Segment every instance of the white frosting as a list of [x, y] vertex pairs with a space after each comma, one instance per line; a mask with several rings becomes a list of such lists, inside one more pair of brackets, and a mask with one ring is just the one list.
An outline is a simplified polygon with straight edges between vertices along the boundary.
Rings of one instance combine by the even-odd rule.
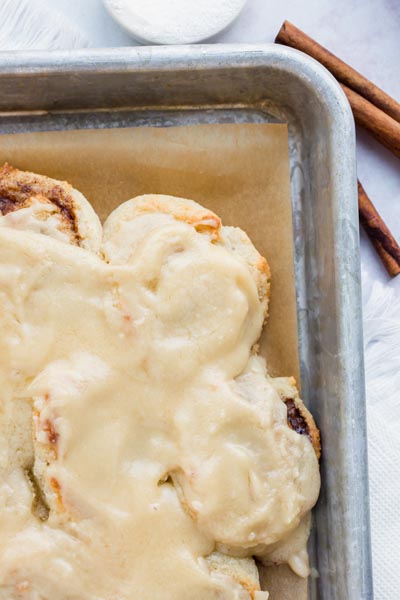
[[14, 229], [24, 230], [28, 230], [47, 235], [65, 243], [70, 243], [71, 239], [71, 233], [65, 226], [62, 217], [55, 206], [50, 203], [46, 203], [32, 196], [30, 205], [0, 216], [0, 227], [10, 227]]
[[[318, 462], [309, 440], [288, 428], [286, 410], [261, 358], [251, 357], [251, 350], [260, 335], [264, 313], [248, 265], [187, 224], [162, 216], [145, 225], [129, 244], [129, 227], [122, 235], [122, 250], [111, 240], [106, 250], [110, 265], [90, 252], [35, 233], [0, 228], [0, 296], [1, 324], [0, 349], [0, 386], [2, 393], [0, 452], [0, 599], [65, 600], [66, 595], [73, 600], [206, 600], [211, 598], [249, 600], [250, 595], [231, 574], [208, 568], [204, 559], [224, 544], [234, 553], [265, 555], [294, 530], [316, 501], [319, 487]], [[284, 555], [300, 573], [305, 541], [293, 559], [290, 547]], [[33, 474], [43, 491], [34, 503]], [[265, 599], [268, 594], [259, 592], [254, 598]]]

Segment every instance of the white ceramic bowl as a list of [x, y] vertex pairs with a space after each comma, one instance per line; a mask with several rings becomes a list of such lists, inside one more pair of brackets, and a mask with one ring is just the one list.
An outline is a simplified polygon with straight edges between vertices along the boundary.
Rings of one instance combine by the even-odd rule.
[[219, 33], [228, 27], [237, 17], [248, 0], [103, 0], [105, 6], [110, 14], [129, 34], [142, 43], [165, 44], [189, 44], [199, 42], [209, 38]]

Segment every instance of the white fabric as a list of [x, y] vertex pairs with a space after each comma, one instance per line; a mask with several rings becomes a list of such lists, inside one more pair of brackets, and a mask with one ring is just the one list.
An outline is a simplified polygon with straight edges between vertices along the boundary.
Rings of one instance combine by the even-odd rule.
[[[363, 291], [365, 358], [367, 393], [371, 515], [375, 600], [394, 600], [399, 596], [400, 582], [399, 559], [400, 519], [398, 506], [400, 497], [400, 376], [400, 276], [390, 282], [364, 235], [363, 244]], [[396, 58], [399, 46], [398, 25], [400, 21], [400, 4], [350, 0], [306, 0], [302, 2], [267, 2], [263, 0], [250, 0], [247, 9], [230, 32], [223, 36], [223, 41], [271, 41], [284, 18], [288, 18], [325, 43], [329, 47], [376, 81], [395, 96], [398, 83]], [[72, 23], [48, 8], [55, 5], [84, 26], [92, 46], [124, 45], [131, 42], [108, 17], [99, 0], [0, 0], [0, 49], [5, 50], [24, 48], [73, 48], [87, 45], [85, 35]], [[398, 233], [400, 208], [398, 164], [387, 152], [362, 133], [359, 137], [359, 161], [360, 177], [394, 233]], [[334, 16], [347, 14], [346, 18], [336, 19], [334, 27], [328, 15], [335, 5]], [[360, 15], [360, 9], [362, 13], [361, 28], [352, 26]], [[343, 45], [343, 38], [351, 37], [353, 45]], [[260, 17], [265, 9], [265, 19]], [[382, 39], [381, 30], [386, 30]]]
[[371, 526], [373, 564], [375, 579], [375, 600], [395, 600], [399, 588], [398, 541], [400, 537], [400, 516], [399, 511], [400, 489], [400, 303], [400, 277], [385, 284], [368, 278], [367, 271], [363, 269], [364, 315], [364, 337], [367, 396], [368, 434]]
[[62, 14], [50, 7], [50, 3], [45, 0], [0, 0], [0, 50], [27, 50], [68, 49], [86, 46], [88, 43], [84, 33]]

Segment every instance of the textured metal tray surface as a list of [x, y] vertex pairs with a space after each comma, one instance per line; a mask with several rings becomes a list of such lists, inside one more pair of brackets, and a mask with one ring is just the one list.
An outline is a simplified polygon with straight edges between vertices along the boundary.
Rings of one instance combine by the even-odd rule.
[[320, 576], [310, 579], [310, 600], [369, 600], [373, 598], [370, 547], [364, 385], [355, 158], [354, 124], [347, 101], [332, 77], [316, 62], [293, 50], [278, 46], [213, 46], [132, 48], [61, 53], [1, 53], [0, 58], [0, 133], [86, 128], [137, 126], [168, 126], [180, 124], [238, 122], [288, 122], [289, 129], [297, 301], [302, 388], [322, 432], [323, 448], [321, 497], [314, 513], [315, 525], [310, 547], [313, 564]]

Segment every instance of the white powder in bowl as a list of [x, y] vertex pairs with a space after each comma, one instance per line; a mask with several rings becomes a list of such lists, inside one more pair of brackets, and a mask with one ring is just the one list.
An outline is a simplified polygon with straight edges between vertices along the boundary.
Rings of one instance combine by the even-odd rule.
[[114, 19], [130, 34], [140, 41], [162, 44], [181, 44], [194, 43], [208, 38], [220, 32], [230, 25], [240, 12], [247, 0], [103, 0], [106, 7]]

